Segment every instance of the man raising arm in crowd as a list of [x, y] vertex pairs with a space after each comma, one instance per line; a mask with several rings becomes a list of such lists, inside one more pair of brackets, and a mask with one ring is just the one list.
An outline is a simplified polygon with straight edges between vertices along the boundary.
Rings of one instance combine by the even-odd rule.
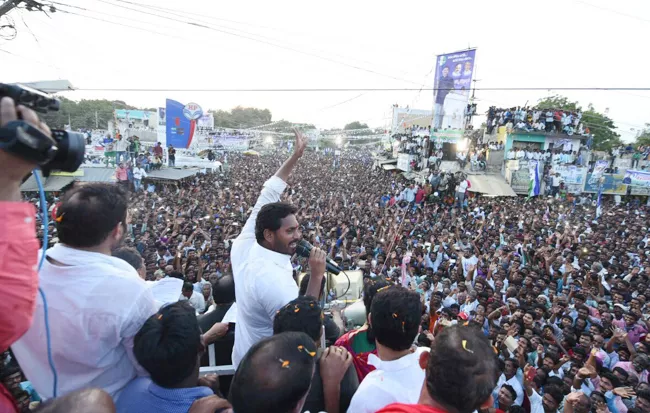
[[[286, 181], [306, 148], [308, 142], [301, 132], [295, 130], [296, 142], [294, 152], [264, 185], [261, 193], [242, 231], [233, 244], [231, 256], [238, 313], [232, 361], [236, 367], [249, 349], [260, 340], [273, 334], [273, 321], [277, 311], [298, 296], [298, 287], [292, 276], [291, 256], [295, 253], [301, 234], [296, 216], [298, 209], [290, 204], [278, 202], [287, 185]], [[325, 269], [325, 252], [313, 247], [309, 261], [311, 275], [306, 294], [318, 298]]]

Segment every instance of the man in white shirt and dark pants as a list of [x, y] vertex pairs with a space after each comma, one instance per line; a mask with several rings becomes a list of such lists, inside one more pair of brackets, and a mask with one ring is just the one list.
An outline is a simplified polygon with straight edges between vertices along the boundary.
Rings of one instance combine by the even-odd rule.
[[[90, 387], [101, 388], [117, 399], [122, 389], [139, 373], [145, 373], [138, 365], [133, 355], [133, 339], [146, 320], [158, 310], [151, 291], [129, 263], [110, 254], [120, 244], [126, 232], [128, 199], [123, 189], [113, 184], [87, 184], [69, 191], [57, 210], [56, 228], [60, 242], [46, 252], [46, 258], [39, 274], [39, 285], [46, 296], [49, 326], [45, 323], [43, 299], [37, 301], [32, 327], [11, 347], [26, 376], [40, 396], [47, 399]], [[56, 389], [48, 358], [48, 346], [51, 351], [58, 379]], [[46, 342], [46, 328], [49, 328], [50, 342]]]
[[[299, 289], [293, 278], [293, 271], [290, 261], [302, 236], [296, 216], [297, 208], [290, 204], [279, 202], [280, 196], [287, 186], [286, 181], [307, 146], [307, 141], [300, 131], [295, 130], [296, 142], [293, 153], [273, 176], [264, 185], [261, 193], [242, 231], [233, 244], [231, 255], [237, 306], [237, 324], [232, 358], [235, 368], [250, 348], [264, 338], [273, 335], [273, 322], [276, 312], [282, 307], [297, 297]], [[306, 295], [318, 297], [325, 270], [325, 252], [313, 247], [309, 261], [311, 275]]]
[[142, 187], [142, 179], [148, 176], [146, 172], [141, 166], [137, 165], [133, 168], [133, 172], [134, 186], [135, 192], [139, 192]]

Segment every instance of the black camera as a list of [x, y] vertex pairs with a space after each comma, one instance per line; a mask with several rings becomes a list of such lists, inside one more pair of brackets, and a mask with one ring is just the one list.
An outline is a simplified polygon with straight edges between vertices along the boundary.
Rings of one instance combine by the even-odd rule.
[[[67, 172], [75, 172], [83, 162], [85, 149], [85, 140], [83, 134], [61, 130], [51, 130], [52, 137], [47, 136], [35, 127], [19, 119], [15, 121], [10, 122], [0, 129], [0, 146], [4, 150], [28, 161], [37, 163], [40, 167], [44, 176], [48, 176], [52, 170], [59, 170]], [[50, 111], [58, 111], [60, 104], [58, 100], [47, 94], [20, 84], [0, 84], [0, 99], [6, 96], [12, 98], [16, 105], [23, 105], [41, 113], [46, 113]]]

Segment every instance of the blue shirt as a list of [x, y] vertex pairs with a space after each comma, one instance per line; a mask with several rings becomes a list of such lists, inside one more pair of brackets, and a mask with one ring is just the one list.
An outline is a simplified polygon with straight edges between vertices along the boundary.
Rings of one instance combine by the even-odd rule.
[[119, 413], [158, 413], [162, 412], [171, 413], [187, 413], [195, 400], [208, 396], [213, 395], [213, 391], [207, 387], [199, 387], [170, 389], [161, 387], [156, 384], [148, 377], [140, 377], [132, 381], [125, 387], [116, 403], [116, 411]]

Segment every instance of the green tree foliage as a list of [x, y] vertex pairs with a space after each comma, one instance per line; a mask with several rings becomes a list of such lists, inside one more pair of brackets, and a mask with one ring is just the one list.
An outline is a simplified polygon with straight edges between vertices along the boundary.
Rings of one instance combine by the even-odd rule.
[[78, 102], [63, 97], [59, 97], [61, 102], [59, 111], [55, 112], [49, 112], [45, 114], [41, 114], [41, 118], [52, 128], [61, 129], [70, 122], [74, 129], [84, 128], [87, 129], [95, 129], [97, 124], [100, 129], [107, 129], [109, 121], [113, 119], [113, 113], [114, 109], [128, 109], [132, 110], [137, 108], [129, 105], [122, 101], [96, 100], [82, 100]]
[[571, 101], [565, 97], [560, 95], [556, 95], [545, 98], [539, 100], [537, 107], [541, 109], [558, 109], [570, 111], [575, 111], [582, 110], [582, 118], [585, 128], [589, 128], [591, 133], [594, 135], [592, 149], [606, 151], [622, 144], [620, 136], [616, 131], [616, 127], [613, 121], [605, 114], [596, 111], [591, 102], [584, 111], [577, 101]]
[[646, 123], [644, 129], [640, 131], [636, 138], [635, 145], [638, 146], [650, 146], [650, 123]]
[[259, 126], [271, 123], [272, 119], [272, 114], [268, 109], [246, 108], [239, 106], [229, 111], [219, 110], [215, 111], [211, 111], [214, 115], [215, 123], [215, 127], [234, 128], [247, 128]]
[[344, 126], [344, 130], [367, 129], [368, 127], [368, 125], [364, 123], [360, 123], [359, 121], [355, 121], [350, 123], [349, 123]]

